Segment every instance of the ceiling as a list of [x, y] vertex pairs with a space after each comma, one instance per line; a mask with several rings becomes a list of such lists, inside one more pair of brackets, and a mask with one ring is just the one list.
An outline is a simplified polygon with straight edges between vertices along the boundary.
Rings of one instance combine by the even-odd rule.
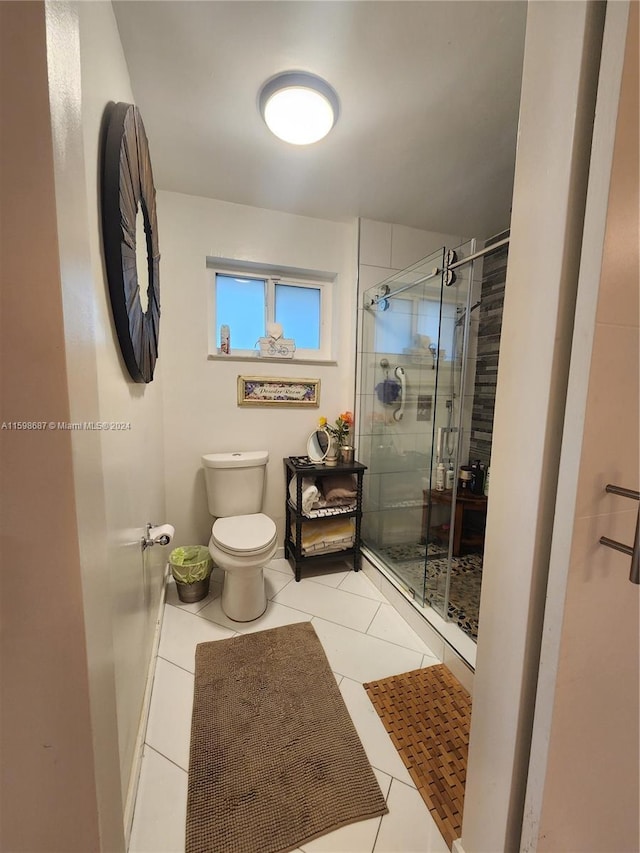
[[[272, 0], [178, 0], [125, 0], [113, 3], [133, 89], [149, 138], [157, 188], [327, 219], [344, 220], [359, 216], [446, 233], [486, 237], [508, 228], [513, 179], [526, 9], [526, 2], [399, 0]], [[257, 111], [257, 95], [264, 81], [279, 72], [293, 69], [313, 72], [326, 79], [337, 91], [342, 106], [339, 120], [327, 138], [306, 148], [288, 145], [270, 134]]]

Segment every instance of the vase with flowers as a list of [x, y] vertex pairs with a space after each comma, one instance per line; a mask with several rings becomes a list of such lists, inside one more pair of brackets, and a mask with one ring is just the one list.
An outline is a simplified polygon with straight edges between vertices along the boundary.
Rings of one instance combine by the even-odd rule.
[[349, 410], [342, 413], [338, 416], [333, 424], [329, 424], [326, 418], [321, 417], [319, 422], [321, 427], [325, 428], [330, 438], [330, 444], [325, 461], [328, 466], [337, 465], [338, 458], [342, 461], [353, 461], [353, 448], [351, 445], [350, 439], [353, 426], [353, 415]]

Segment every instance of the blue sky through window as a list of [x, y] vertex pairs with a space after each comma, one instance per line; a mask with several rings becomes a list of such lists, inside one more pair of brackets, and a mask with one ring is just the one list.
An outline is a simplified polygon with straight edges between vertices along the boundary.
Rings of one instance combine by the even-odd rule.
[[318, 288], [313, 288], [275, 284], [275, 321], [283, 326], [284, 337], [295, 339], [296, 349], [320, 349], [320, 292]]
[[231, 350], [253, 350], [259, 338], [265, 335], [265, 281], [217, 274], [216, 279], [216, 294], [217, 346], [220, 347], [220, 326], [224, 324], [229, 325]]

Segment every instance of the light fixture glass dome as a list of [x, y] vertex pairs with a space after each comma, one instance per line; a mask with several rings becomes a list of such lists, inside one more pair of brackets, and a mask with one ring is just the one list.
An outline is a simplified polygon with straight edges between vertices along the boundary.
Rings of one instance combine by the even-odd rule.
[[262, 88], [259, 98], [259, 107], [265, 122], [274, 135], [286, 142], [296, 145], [307, 145], [318, 141], [328, 134], [337, 120], [339, 109], [338, 97], [332, 87], [319, 77], [305, 72], [285, 72], [267, 81]]

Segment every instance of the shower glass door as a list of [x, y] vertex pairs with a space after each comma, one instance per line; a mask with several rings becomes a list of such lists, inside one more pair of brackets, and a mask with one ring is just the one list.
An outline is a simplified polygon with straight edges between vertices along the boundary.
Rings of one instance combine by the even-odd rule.
[[433, 500], [436, 489], [436, 467], [439, 461], [457, 484], [458, 455], [462, 432], [462, 388], [468, 320], [469, 285], [464, 275], [449, 286], [445, 286], [445, 249], [441, 250], [364, 292], [361, 307], [360, 377], [358, 402], [359, 458], [368, 466], [363, 501], [362, 544], [389, 570], [408, 594], [423, 604], [429, 603], [446, 618], [455, 488], [448, 492], [448, 500]]

